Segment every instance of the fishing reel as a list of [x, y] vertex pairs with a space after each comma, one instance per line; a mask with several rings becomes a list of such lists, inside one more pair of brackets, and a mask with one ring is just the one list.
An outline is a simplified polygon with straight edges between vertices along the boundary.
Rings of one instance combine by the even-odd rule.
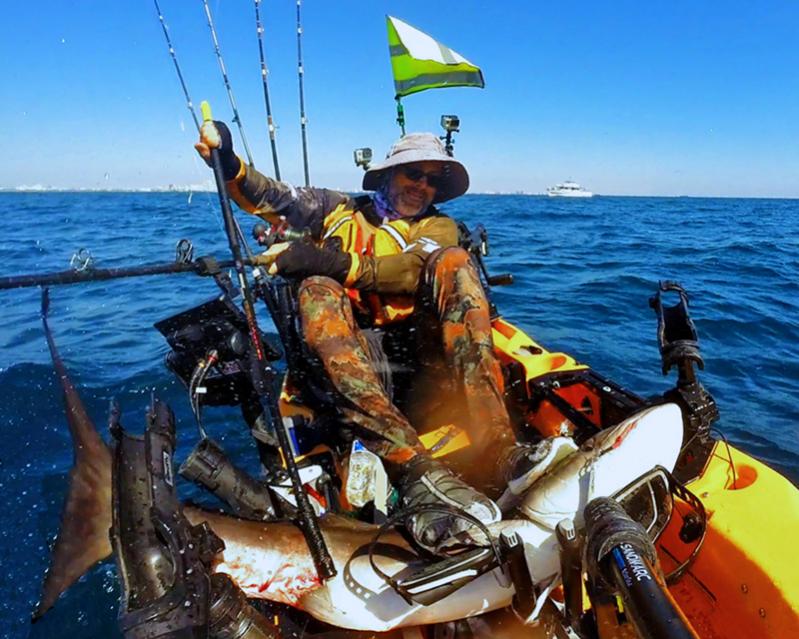
[[253, 226], [252, 235], [256, 242], [263, 247], [269, 248], [275, 244], [285, 242], [301, 241], [305, 240], [311, 236], [310, 229], [306, 228], [298, 231], [290, 226], [287, 221], [283, 220], [269, 226], [263, 223], [258, 223]]

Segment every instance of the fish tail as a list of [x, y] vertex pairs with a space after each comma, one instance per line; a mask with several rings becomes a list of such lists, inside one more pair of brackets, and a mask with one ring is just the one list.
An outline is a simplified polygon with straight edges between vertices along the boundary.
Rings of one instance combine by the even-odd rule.
[[109, 449], [100, 436], [67, 372], [58, 352], [47, 319], [49, 308], [49, 290], [44, 288], [42, 294], [41, 314], [45, 335], [53, 364], [61, 386], [67, 419], [72, 439], [74, 458], [70, 472], [67, 495], [61, 516], [60, 529], [52, 549], [49, 567], [43, 582], [41, 597], [32, 614], [34, 622], [50, 609], [61, 594], [93, 565], [111, 554], [109, 535], [112, 520], [111, 499], [111, 458]]

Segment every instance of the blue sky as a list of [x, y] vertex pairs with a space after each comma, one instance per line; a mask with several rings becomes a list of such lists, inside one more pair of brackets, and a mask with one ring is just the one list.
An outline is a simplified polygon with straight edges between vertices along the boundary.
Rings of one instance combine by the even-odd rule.
[[[441, 113], [457, 113], [463, 122], [455, 153], [470, 169], [473, 191], [540, 191], [568, 177], [601, 194], [799, 197], [799, 5], [795, 2], [521, 2], [370, 2], [306, 0], [303, 5], [305, 81], [312, 182], [320, 186], [356, 189], [362, 175], [352, 162], [352, 149], [370, 145], [379, 158], [397, 135], [384, 15], [392, 14], [427, 32], [483, 68], [486, 89], [446, 89], [414, 95], [405, 100], [409, 130], [436, 130]], [[208, 179], [207, 169], [193, 156], [194, 131], [152, 2], [44, 1], [4, 6], [4, 36], [0, 41], [4, 78], [0, 107], [6, 152], [0, 187], [41, 184], [63, 187], [134, 187], [199, 183]], [[223, 54], [257, 166], [268, 170], [271, 165], [251, 0], [211, 0]], [[265, 0], [262, 4], [270, 82], [283, 177], [302, 183], [296, 64], [295, 3], [291, 0]], [[200, 0], [160, 0], [194, 102], [209, 98], [219, 119], [231, 118]]]

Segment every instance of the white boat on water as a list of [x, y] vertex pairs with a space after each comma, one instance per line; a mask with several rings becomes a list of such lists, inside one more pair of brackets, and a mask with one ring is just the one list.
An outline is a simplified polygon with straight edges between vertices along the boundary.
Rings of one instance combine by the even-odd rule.
[[572, 181], [566, 181], [553, 187], [549, 187], [546, 192], [549, 197], [579, 197], [584, 198], [593, 196], [592, 192], [586, 190], [577, 183]]

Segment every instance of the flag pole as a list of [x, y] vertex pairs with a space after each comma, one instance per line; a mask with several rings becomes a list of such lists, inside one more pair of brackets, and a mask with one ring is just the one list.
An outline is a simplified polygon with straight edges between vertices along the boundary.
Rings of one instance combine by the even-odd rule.
[[401, 98], [397, 95], [395, 98], [397, 105], [397, 116], [396, 123], [400, 126], [401, 130], [401, 135], [404, 137], [406, 133], [405, 126], [405, 122], [404, 107], [401, 102]]
[[431, 36], [392, 16], [386, 16], [389, 53], [394, 84], [397, 109], [396, 121], [400, 128], [402, 135], [406, 136], [404, 107], [401, 102], [401, 98], [411, 94], [436, 88], [459, 87], [467, 86], [484, 88], [484, 79], [481, 70], [455, 51], [435, 40]]

